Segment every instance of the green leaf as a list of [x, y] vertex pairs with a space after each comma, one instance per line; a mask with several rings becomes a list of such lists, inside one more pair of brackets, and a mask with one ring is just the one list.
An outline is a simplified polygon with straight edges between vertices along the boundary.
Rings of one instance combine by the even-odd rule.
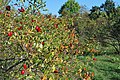
[[120, 66], [118, 66], [118, 69], [120, 69]]

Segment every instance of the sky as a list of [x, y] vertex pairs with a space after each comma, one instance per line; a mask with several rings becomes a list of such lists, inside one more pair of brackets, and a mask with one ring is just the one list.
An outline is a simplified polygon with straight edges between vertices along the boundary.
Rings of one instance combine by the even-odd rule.
[[[42, 1], [46, 1], [46, 8], [49, 10], [46, 12], [41, 12], [44, 13], [52, 13], [53, 15], [57, 15], [58, 16], [59, 15], [58, 12], [62, 5], [66, 2], [68, 1], [66, 0], [44, 0]], [[79, 3], [79, 5], [85, 6], [83, 5], [85, 5], [88, 10], [92, 8], [92, 6], [99, 6], [107, 0], [74, 0]], [[117, 6], [120, 5], [120, 0], [113, 0]], [[12, 0], [14, 1], [16, 0]]]
[[[46, 8], [48, 8], [49, 12], [48, 10], [48, 13], [52, 13], [54, 15], [55, 14], [59, 15], [58, 12], [61, 7], [67, 0], [46, 0]], [[79, 5], [85, 5], [86, 6], [88, 10], [92, 8], [92, 6], [99, 6], [107, 0], [77, 0], [75, 1], [79, 3]], [[112, 0], [114, 1], [116, 5], [120, 5], [120, 0]], [[44, 0], [44, 1], [45, 1], [45, 0]]]

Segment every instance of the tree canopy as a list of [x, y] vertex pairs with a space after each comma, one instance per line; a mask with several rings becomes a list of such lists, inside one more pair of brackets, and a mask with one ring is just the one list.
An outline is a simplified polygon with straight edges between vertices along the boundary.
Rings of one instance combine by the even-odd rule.
[[90, 8], [90, 14], [89, 15], [91, 19], [96, 19], [100, 17], [100, 16], [109, 18], [113, 17], [117, 14], [117, 10], [115, 6], [115, 2], [114, 4], [113, 0], [106, 0], [105, 3], [104, 3], [100, 6], [93, 6], [91, 10]]
[[64, 5], [63, 3], [63, 7], [62, 5], [60, 9], [58, 12], [61, 16], [69, 15], [77, 13], [80, 11], [80, 5], [78, 4], [79, 3], [74, 0], [68, 0]]

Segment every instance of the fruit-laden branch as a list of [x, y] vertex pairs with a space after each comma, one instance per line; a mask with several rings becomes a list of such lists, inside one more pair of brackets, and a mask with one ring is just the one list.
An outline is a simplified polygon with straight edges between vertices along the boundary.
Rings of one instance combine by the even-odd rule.
[[14, 64], [6, 69], [4, 68], [1, 69], [4, 70], [6, 73], [8, 71], [19, 64], [29, 59], [23, 59], [19, 61]]

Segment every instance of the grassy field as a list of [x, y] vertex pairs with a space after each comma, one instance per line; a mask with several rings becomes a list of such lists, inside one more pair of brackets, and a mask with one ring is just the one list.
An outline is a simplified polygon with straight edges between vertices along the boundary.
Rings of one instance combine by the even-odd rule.
[[[88, 63], [88, 68], [89, 70], [94, 72], [95, 74], [95, 76], [93, 80], [120, 80], [120, 55], [116, 55], [110, 54], [109, 55], [105, 55], [93, 56], [98, 60], [91, 62]], [[78, 58], [84, 60], [84, 56], [82, 59], [82, 56], [78, 56]], [[88, 58], [90, 57], [88, 56], [87, 56]]]

